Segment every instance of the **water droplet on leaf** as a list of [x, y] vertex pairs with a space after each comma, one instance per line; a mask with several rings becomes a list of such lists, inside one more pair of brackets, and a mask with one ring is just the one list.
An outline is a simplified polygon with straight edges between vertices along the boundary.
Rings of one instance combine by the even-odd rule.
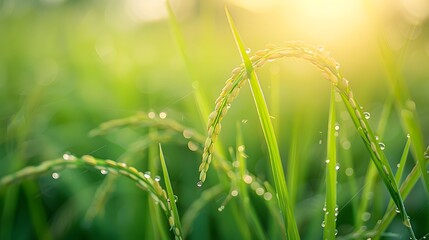
[[56, 172], [52, 173], [52, 178], [55, 179], [55, 180], [60, 178], [60, 174]]
[[371, 116], [369, 112], [364, 112], [364, 115], [365, 119], [370, 119]]
[[159, 112], [159, 116], [161, 119], [165, 119], [167, 117], [167, 113], [165, 112], [161, 112], [160, 114]]

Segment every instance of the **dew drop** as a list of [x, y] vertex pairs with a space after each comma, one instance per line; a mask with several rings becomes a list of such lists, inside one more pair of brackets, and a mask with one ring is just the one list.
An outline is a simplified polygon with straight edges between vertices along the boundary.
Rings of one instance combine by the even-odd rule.
[[232, 166], [236, 168], [238, 168], [240, 165], [239, 161], [234, 161], [233, 163], [232, 161]]
[[154, 180], [157, 182], [160, 182], [161, 178], [160, 176], [155, 176]]
[[60, 178], [60, 174], [56, 172], [53, 172], [52, 174], [52, 178], [55, 179], [55, 180]]
[[408, 138], [410, 138], [410, 134], [408, 132], [407, 137]]
[[231, 192], [231, 196], [235, 197], [238, 196], [238, 190], [232, 190]]
[[198, 181], [197, 183], [197, 187], [202, 187], [203, 184], [202, 181]]
[[340, 127], [337, 123], [334, 128], [337, 132], [340, 128]]
[[371, 213], [367, 212], [364, 212], [361, 216], [361, 220], [365, 222], [369, 220], [371, 217]]
[[150, 178], [151, 176], [151, 172], [150, 171], [146, 171], [144, 174], [145, 179], [146, 178]]
[[240, 152], [243, 152], [245, 150], [245, 146], [243, 145], [239, 145], [241, 146], [238, 146], [237, 150]]
[[246, 52], [248, 55], [251, 51], [251, 49], [249, 48], [248, 49], [247, 47]]
[[364, 112], [364, 115], [365, 119], [370, 119], [371, 116], [369, 112]]
[[400, 213], [400, 211], [397, 207], [395, 210], [396, 213]]
[[228, 110], [231, 106], [231, 105], [229, 102], [226, 106]]
[[399, 167], [400, 169], [400, 163], [399, 163], [396, 165], [398, 169]]
[[351, 145], [351, 142], [347, 140], [346, 140], [342, 142], [342, 147], [346, 150], [350, 149]]
[[340, 64], [338, 63], [335, 64], [336, 69], [339, 69], [340, 68]]
[[346, 168], [345, 172], [346, 176], [352, 176], [354, 172], [353, 168]]
[[326, 206], [325, 206], [322, 208], [323, 212], [326, 212], [327, 210]]
[[167, 117], [167, 113], [165, 112], [161, 112], [160, 111], [159, 116], [161, 119], [165, 119]]
[[381, 142], [379, 144], [381, 150], [384, 150], [385, 148], [385, 144]]
[[322, 139], [319, 140], [319, 145], [323, 144], [322, 143]]
[[264, 198], [264, 199], [268, 201], [272, 199], [272, 194], [270, 192], [266, 192], [266, 194], [265, 192], [263, 196]]
[[255, 191], [258, 196], [262, 196], [265, 192], [266, 191], [262, 188], [260, 187], [255, 190]]
[[340, 165], [338, 163], [335, 168], [337, 171], [340, 169]]
[[379, 137], [377, 136], [374, 137], [376, 138], [374, 139], [379, 140]]
[[326, 162], [325, 163], [327, 164], [331, 161], [328, 159], [324, 161]]
[[323, 229], [325, 226], [325, 221], [322, 221], [321, 226]]
[[64, 153], [63, 155], [63, 159], [67, 161], [74, 160], [76, 159], [74, 156], [69, 153]]
[[188, 143], [188, 147], [191, 151], [195, 151], [194, 152], [198, 150], [198, 145], [193, 142], [194, 141], [189, 141]]
[[184, 138], [189, 139], [193, 136], [193, 131], [190, 129], [185, 129], [183, 132], [183, 134]]
[[150, 119], [154, 119], [156, 116], [155, 112], [150, 112], [149, 111], [148, 116]]
[[109, 173], [108, 170], [103, 169], [99, 171], [101, 172], [101, 174], [105, 175]]
[[247, 119], [243, 119], [241, 122], [244, 124], [245, 124], [249, 121]]
[[253, 180], [251, 176], [250, 175], [247, 175], [243, 176], [243, 181], [247, 184], [251, 184]]
[[223, 205], [221, 205], [218, 209], [219, 212], [222, 212], [224, 210], [225, 206]]
[[336, 228], [334, 234], [336, 237], [338, 234], [338, 230]]

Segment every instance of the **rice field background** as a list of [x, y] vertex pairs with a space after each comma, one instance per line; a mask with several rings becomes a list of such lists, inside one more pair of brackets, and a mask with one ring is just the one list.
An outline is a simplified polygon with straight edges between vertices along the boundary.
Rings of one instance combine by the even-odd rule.
[[[313, 239], [423, 239], [429, 236], [429, 181], [428, 177], [429, 139], [429, 3], [422, 0], [398, 1], [278, 1], [274, 0], [182, 1], [129, 0], [123, 1], [78, 1], [56, 0], [24, 1], [2, 0], [0, 7], [0, 239]], [[257, 81], [263, 97], [258, 99]], [[274, 160], [278, 149], [281, 162]], [[263, 105], [268, 106], [265, 118]]]

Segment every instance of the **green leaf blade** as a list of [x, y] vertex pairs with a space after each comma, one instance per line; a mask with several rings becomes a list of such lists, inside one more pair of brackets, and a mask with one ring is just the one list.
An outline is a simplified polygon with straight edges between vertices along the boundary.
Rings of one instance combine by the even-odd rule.
[[283, 219], [285, 222], [288, 239], [300, 239], [298, 230], [293, 211], [290, 204], [286, 182], [277, 142], [266, 103], [256, 74], [254, 70], [251, 62], [242, 43], [237, 30], [230, 14], [227, 8], [225, 8], [226, 14], [229, 21], [230, 27], [244, 64], [251, 88], [254, 100], [265, 139], [268, 149], [273, 177], [277, 194], [276, 195], [283, 215]]

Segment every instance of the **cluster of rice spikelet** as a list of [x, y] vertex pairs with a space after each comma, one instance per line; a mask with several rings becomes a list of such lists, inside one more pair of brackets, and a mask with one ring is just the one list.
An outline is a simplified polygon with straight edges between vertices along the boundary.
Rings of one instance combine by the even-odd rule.
[[[287, 42], [284, 47], [278, 47], [271, 44], [267, 45], [265, 49], [257, 51], [250, 59], [254, 68], [261, 68], [265, 63], [286, 57], [291, 57], [300, 58], [308, 61], [322, 71], [322, 75], [337, 88], [337, 91], [349, 102], [359, 121], [358, 123], [364, 132], [368, 132], [367, 124], [362, 111], [355, 99], [349, 85], [349, 81], [341, 76], [340, 70], [340, 66], [335, 59], [331, 57], [329, 52], [325, 51], [323, 47], [317, 47], [298, 41]], [[215, 102], [215, 109], [209, 116], [208, 125], [208, 135], [203, 148], [202, 162], [199, 167], [200, 173], [198, 187], [206, 180], [206, 174], [213, 159], [214, 148], [214, 144], [221, 130], [221, 121], [226, 114], [232, 103], [237, 96], [241, 88], [247, 81], [246, 69], [242, 63], [241, 66], [234, 69], [230, 78], [225, 83], [220, 95]], [[376, 147], [373, 141], [371, 145], [374, 152], [378, 155]], [[372, 139], [368, 134], [367, 139]]]
[[57, 159], [43, 162], [43, 163], [37, 166], [29, 166], [9, 175], [5, 176], [0, 179], [0, 186], [4, 186], [16, 183], [24, 180], [42, 175], [46, 173], [60, 171], [68, 168], [89, 167], [99, 170], [104, 174], [112, 174], [124, 176], [133, 180], [138, 187], [148, 192], [154, 200], [161, 207], [167, 218], [171, 228], [173, 230], [176, 239], [182, 239], [182, 237], [179, 229], [175, 224], [173, 213], [167, 195], [166, 191], [162, 188], [157, 179], [152, 179], [149, 174], [140, 172], [135, 167], [128, 166], [124, 163], [118, 162], [111, 160], [100, 160], [88, 155], [85, 155], [79, 158], [69, 154], [64, 154], [62, 159]]

